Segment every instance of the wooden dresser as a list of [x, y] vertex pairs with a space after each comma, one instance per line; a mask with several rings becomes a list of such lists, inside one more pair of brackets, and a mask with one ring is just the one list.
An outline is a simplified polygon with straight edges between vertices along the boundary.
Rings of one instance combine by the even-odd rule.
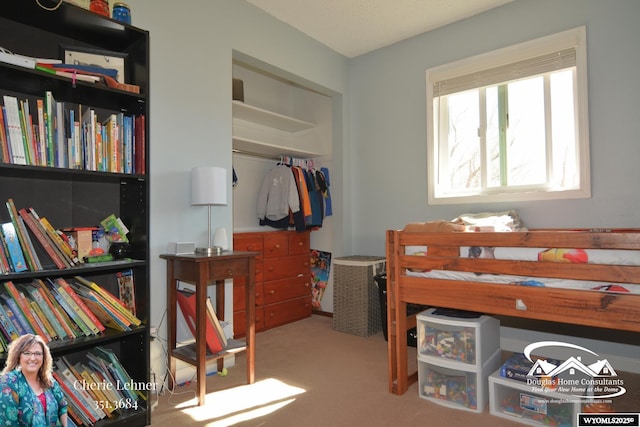
[[[282, 231], [271, 231], [269, 232], [250, 232], [234, 233], [234, 250], [257, 252], [261, 254], [256, 258], [256, 309], [256, 333], [311, 316], [312, 312], [311, 299], [310, 250], [310, 232]], [[236, 278], [234, 282], [233, 294], [234, 302], [234, 338], [245, 336], [245, 291], [245, 278]]]

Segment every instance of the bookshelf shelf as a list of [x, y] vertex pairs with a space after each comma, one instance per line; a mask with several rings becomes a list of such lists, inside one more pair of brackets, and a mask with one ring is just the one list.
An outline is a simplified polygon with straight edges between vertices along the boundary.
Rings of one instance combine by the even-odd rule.
[[[131, 324], [129, 330], [106, 329], [98, 334], [53, 340], [49, 344], [54, 360], [64, 357], [75, 364], [86, 363], [87, 352], [102, 348], [113, 354], [134, 382], [150, 385], [150, 342], [149, 319], [150, 315], [149, 252], [149, 167], [148, 157], [149, 135], [149, 31], [118, 23], [67, 2], [48, 0], [33, 1], [5, 0], [0, 11], [0, 26], [3, 30], [2, 47], [18, 54], [39, 58], [61, 58], [61, 46], [72, 46], [85, 50], [111, 52], [125, 58], [125, 82], [140, 87], [140, 94], [108, 87], [104, 85], [77, 81], [36, 70], [0, 62], [0, 104], [4, 105], [4, 95], [29, 103], [31, 117], [35, 126], [40, 124], [36, 107], [48, 91], [67, 109], [62, 111], [63, 122], [68, 125], [70, 109], [76, 112], [75, 120], [80, 121], [80, 113], [93, 108], [97, 123], [106, 123], [111, 116], [121, 114], [145, 120], [136, 123], [145, 144], [136, 147], [139, 162], [136, 170], [112, 172], [84, 167], [88, 157], [81, 156], [83, 164], [79, 169], [68, 168], [64, 165], [42, 166], [34, 162], [18, 164], [0, 150], [0, 225], [12, 221], [4, 202], [12, 198], [17, 208], [34, 209], [57, 229], [72, 227], [93, 227], [112, 214], [121, 219], [129, 230], [128, 238], [131, 245], [131, 259], [91, 264], [81, 264], [70, 268], [56, 269], [49, 262], [45, 269], [20, 272], [11, 271], [0, 275], [0, 293], [5, 293], [5, 283], [10, 281], [20, 287], [61, 279], [71, 283], [75, 276], [81, 276], [115, 295], [119, 295], [118, 273], [132, 270], [135, 284], [135, 302], [136, 316], [142, 324]], [[151, 424], [151, 410], [148, 406], [151, 391], [146, 391], [146, 398], [138, 398], [138, 408], [124, 410], [116, 416], [99, 420], [95, 426], [145, 426]], [[65, 127], [63, 141], [67, 140], [71, 127]], [[61, 150], [62, 154], [71, 156], [69, 151]], [[35, 247], [40, 241], [32, 238]], [[36, 251], [41, 257], [46, 251]], [[55, 10], [46, 10], [40, 4]]]

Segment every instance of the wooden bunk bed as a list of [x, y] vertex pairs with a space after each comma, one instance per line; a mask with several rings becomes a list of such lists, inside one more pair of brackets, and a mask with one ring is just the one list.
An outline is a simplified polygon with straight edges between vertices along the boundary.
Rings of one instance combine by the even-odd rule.
[[[409, 385], [417, 380], [417, 372], [409, 373], [407, 366], [407, 330], [416, 326], [415, 316], [407, 316], [407, 303], [436, 307], [441, 307], [499, 315], [634, 332], [640, 332], [640, 265], [545, 262], [522, 260], [468, 258], [462, 251], [470, 247], [606, 249], [640, 254], [640, 230], [586, 230], [546, 229], [511, 232], [414, 232], [388, 230], [386, 234], [387, 282], [388, 360], [389, 392], [396, 394], [404, 394]], [[622, 284], [636, 292], [619, 292], [528, 286], [484, 282], [482, 276], [501, 275], [505, 274], [541, 278], [553, 278], [583, 280]], [[411, 272], [430, 270], [471, 273], [471, 281], [422, 277]], [[427, 254], [423, 256], [408, 254], [407, 249], [413, 247], [428, 247]]]

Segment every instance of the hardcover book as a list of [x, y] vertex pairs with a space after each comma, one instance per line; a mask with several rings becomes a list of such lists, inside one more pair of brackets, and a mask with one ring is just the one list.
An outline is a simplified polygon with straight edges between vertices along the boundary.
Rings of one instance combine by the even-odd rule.
[[[196, 303], [195, 293], [183, 290], [178, 290], [177, 292], [176, 299], [179, 307], [190, 330], [195, 338], [197, 333], [196, 328]], [[205, 314], [207, 316], [206, 327], [206, 334], [207, 348], [212, 354], [216, 354], [223, 350], [224, 346], [210, 318]]]
[[2, 230], [4, 238], [8, 251], [7, 255], [10, 262], [12, 271], [17, 272], [27, 271], [28, 269], [18, 238], [13, 222], [10, 222], [2, 224]]

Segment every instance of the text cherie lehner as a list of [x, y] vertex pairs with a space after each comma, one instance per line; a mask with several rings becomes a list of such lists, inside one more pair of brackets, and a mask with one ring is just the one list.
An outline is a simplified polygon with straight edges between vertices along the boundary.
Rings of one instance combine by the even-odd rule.
[[79, 390], [131, 390], [135, 391], [148, 390], [146, 391], [156, 390], [156, 383], [152, 382], [135, 382], [131, 380], [127, 382], [122, 382], [117, 379], [115, 384], [105, 380], [97, 382], [88, 382], [83, 379], [74, 381], [74, 389]]

